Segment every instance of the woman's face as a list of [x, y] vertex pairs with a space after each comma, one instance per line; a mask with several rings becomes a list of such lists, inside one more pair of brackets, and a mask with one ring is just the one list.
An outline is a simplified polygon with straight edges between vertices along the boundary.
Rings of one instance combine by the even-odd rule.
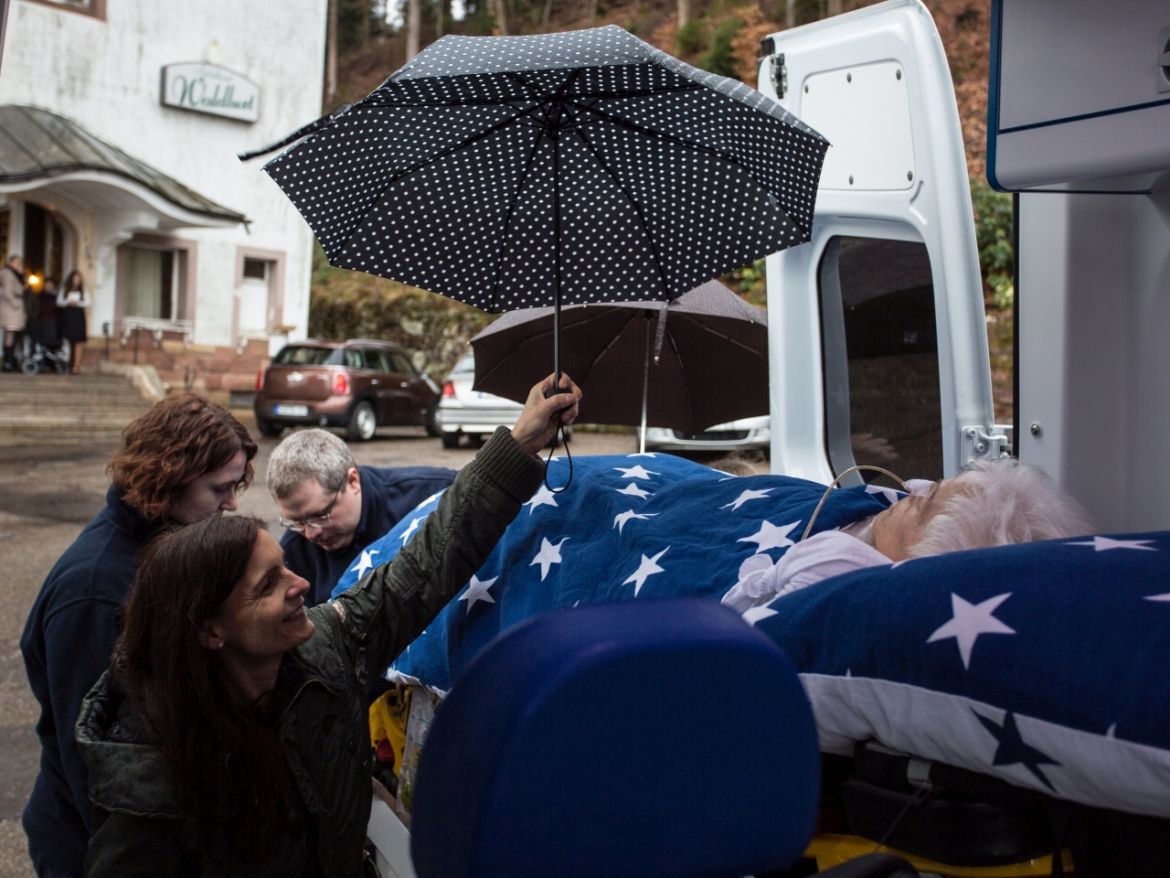
[[171, 510], [171, 518], [181, 524], [191, 524], [224, 511], [233, 511], [237, 508], [236, 485], [244, 477], [247, 460], [245, 453], [241, 448], [225, 466], [198, 477], [183, 487]]
[[267, 531], [261, 530], [257, 535], [245, 573], [208, 624], [211, 635], [209, 646], [220, 651], [228, 668], [253, 666], [279, 657], [308, 639], [315, 629], [305, 611], [304, 598], [310, 584], [283, 565], [283, 553], [277, 541]]

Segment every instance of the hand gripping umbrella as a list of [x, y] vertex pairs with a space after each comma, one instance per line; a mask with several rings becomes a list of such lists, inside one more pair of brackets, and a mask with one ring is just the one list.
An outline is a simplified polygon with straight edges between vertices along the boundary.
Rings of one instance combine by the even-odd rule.
[[[667, 303], [650, 301], [565, 306], [562, 315], [563, 364], [583, 392], [579, 419], [593, 423], [640, 425], [639, 451], [644, 451], [647, 425], [669, 427], [694, 433], [714, 424], [769, 412], [767, 326], [766, 313], [748, 304], [720, 282], [710, 281]], [[554, 337], [553, 308], [543, 307], [509, 312], [471, 339], [477, 368], [474, 388], [523, 402], [552, 350]]]
[[[295, 134], [311, 134], [265, 167], [303, 215], [334, 265], [393, 278], [495, 312], [540, 306], [613, 301], [669, 300], [713, 277], [809, 238], [816, 190], [827, 141], [771, 99], [739, 82], [700, 71], [648, 45], [616, 25], [563, 33], [508, 37], [443, 36], [358, 103]], [[560, 353], [554, 332], [554, 370], [560, 372]]]

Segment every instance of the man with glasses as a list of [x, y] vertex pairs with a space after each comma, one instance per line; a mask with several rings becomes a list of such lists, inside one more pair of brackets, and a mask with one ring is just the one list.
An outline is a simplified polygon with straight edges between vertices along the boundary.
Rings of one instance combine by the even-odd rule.
[[449, 486], [457, 472], [437, 467], [358, 468], [343, 440], [321, 428], [293, 432], [274, 449], [268, 463], [266, 483], [279, 509], [286, 532], [281, 541], [287, 568], [312, 583], [305, 602], [310, 606], [326, 600], [340, 577], [355, 561], [362, 548], [385, 533], [419, 503]]

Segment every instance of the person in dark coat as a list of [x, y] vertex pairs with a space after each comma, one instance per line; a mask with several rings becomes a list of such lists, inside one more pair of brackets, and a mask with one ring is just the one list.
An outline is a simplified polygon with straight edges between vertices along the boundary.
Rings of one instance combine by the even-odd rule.
[[324, 601], [364, 547], [383, 535], [416, 506], [450, 485], [456, 475], [454, 470], [434, 467], [359, 468], [343, 440], [328, 431], [316, 428], [294, 432], [275, 447], [268, 461], [266, 483], [282, 515], [281, 523], [287, 530], [281, 541], [288, 568], [313, 584], [306, 601], [310, 607]]
[[147, 549], [125, 609], [125, 626], [109, 668], [87, 698], [76, 732], [87, 763], [94, 818], [85, 871], [89, 878], [132, 876], [311, 876], [355, 878], [363, 873], [363, 847], [372, 794], [367, 702], [377, 672], [410, 643], [463, 587], [539, 483], [544, 469], [538, 453], [559, 426], [575, 419], [580, 391], [562, 374], [562, 393], [545, 398], [552, 376], [534, 387], [513, 430], [501, 427], [470, 464], [463, 469], [417, 535], [390, 564], [384, 565], [332, 602], [306, 609], [307, 582], [284, 566], [282, 550], [259, 519], [235, 515], [206, 520], [166, 534]]
[[69, 366], [71, 374], [78, 374], [80, 370], [81, 354], [88, 337], [85, 312], [92, 303], [90, 296], [86, 293], [84, 279], [80, 271], [75, 269], [67, 277], [64, 285], [57, 297], [57, 304], [60, 309], [60, 326], [61, 336], [70, 342], [69, 355]]
[[138, 554], [151, 536], [167, 525], [194, 522], [236, 508], [236, 497], [251, 483], [256, 445], [242, 425], [226, 410], [193, 393], [167, 396], [127, 427], [108, 468], [112, 480], [104, 509], [95, 516], [50, 571], [28, 616], [20, 643], [30, 686], [42, 709], [37, 728], [42, 747], [39, 773], [22, 820], [37, 875], [81, 875], [86, 851], [90, 810], [85, 770], [72, 733], [84, 695], [107, 666], [117, 633], [117, 618], [137, 568]]
[[46, 278], [41, 289], [34, 297], [34, 306], [28, 328], [29, 335], [32, 343], [49, 352], [56, 352], [60, 345], [60, 337], [57, 300], [58, 296], [53, 279]]

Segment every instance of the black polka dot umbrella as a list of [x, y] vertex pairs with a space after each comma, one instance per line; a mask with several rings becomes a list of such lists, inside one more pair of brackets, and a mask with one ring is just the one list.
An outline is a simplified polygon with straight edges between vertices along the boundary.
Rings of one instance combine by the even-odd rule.
[[673, 299], [714, 276], [809, 239], [818, 179], [827, 141], [771, 99], [736, 81], [699, 70], [657, 50], [616, 25], [564, 33], [508, 37], [445, 36], [427, 48], [359, 103], [332, 118], [265, 168], [305, 217], [333, 265], [397, 279], [495, 313], [539, 305]]

